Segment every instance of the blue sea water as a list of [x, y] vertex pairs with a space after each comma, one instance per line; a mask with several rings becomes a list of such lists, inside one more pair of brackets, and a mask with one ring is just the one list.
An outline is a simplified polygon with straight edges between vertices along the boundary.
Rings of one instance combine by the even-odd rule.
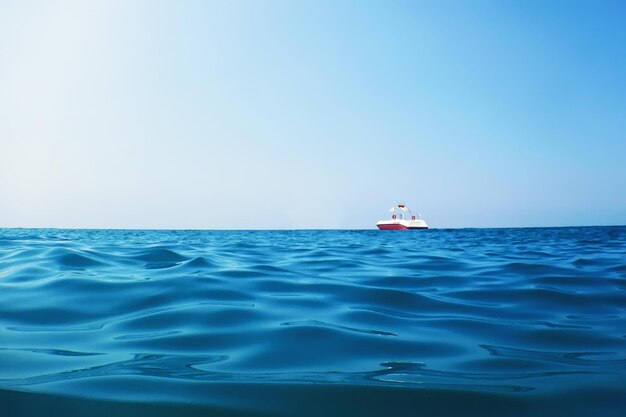
[[0, 229], [0, 414], [4, 416], [199, 416], [626, 416], [626, 227], [589, 227], [579, 228], [478, 229], [406, 231], [165, 231]]

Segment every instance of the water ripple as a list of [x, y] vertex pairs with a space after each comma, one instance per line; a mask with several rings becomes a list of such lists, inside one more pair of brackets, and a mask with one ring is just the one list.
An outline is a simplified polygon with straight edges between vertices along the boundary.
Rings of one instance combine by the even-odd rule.
[[[524, 405], [528, 398], [561, 398], [572, 391], [613, 404], [623, 404], [626, 393], [619, 390], [626, 378], [626, 227], [591, 228], [462, 230], [431, 230], [414, 233], [381, 233], [374, 231], [252, 231], [248, 232], [0, 229], [0, 398], [5, 390], [26, 390], [32, 393], [79, 396], [110, 401], [134, 400], [191, 403], [241, 413], [245, 404], [237, 398], [227, 404], [211, 392], [221, 392], [227, 399], [229, 387], [239, 384], [269, 384], [278, 388], [264, 400], [246, 391], [270, 415], [294, 415], [296, 404], [280, 408], [286, 391], [307, 383], [311, 394], [335, 398], [347, 387], [385, 401], [389, 409], [361, 409], [363, 416], [397, 412], [390, 396], [410, 392], [406, 398], [440, 393], [467, 401], [492, 393]], [[572, 408], [568, 415], [584, 415]]]

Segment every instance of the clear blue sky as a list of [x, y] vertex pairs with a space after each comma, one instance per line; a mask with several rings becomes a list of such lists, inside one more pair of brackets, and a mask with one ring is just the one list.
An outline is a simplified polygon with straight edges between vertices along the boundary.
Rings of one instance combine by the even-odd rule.
[[560, 1], [122, 1], [0, 1], [0, 227], [187, 228], [371, 228], [395, 202], [404, 201], [435, 227], [467, 227], [626, 224], [626, 2], [618, 0]]

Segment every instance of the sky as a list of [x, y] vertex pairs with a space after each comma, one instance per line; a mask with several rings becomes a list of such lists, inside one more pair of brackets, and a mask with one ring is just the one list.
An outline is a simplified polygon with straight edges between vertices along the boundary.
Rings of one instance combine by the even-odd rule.
[[510, 227], [626, 224], [626, 3], [620, 0], [326, 1], [0, 1], [0, 227], [223, 229], [372, 228], [399, 201], [421, 214], [431, 227]]

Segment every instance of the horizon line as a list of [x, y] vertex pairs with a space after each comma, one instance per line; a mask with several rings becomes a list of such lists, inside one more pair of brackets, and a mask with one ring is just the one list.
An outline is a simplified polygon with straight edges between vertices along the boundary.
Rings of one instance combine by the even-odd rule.
[[[111, 230], [116, 231], [207, 231], [211, 232], [216, 231], [231, 232], [278, 231], [370, 231], [374, 230], [380, 230], [376, 228], [304, 228], [282, 229], [267, 228], [249, 229], [231, 229], [209, 228], [134, 228], [114, 227], [110, 228], [94, 227], [17, 227], [9, 226], [11, 227], [0, 226], [0, 229], [21, 230], [74, 230], [97, 231]], [[578, 225], [556, 226], [491, 226], [487, 227], [475, 226], [453, 227], [430, 227], [426, 229], [420, 229], [420, 231], [431, 230], [458, 230], [481, 229], [547, 229], [570, 228], [616, 227], [626, 227], [626, 224], [599, 224], [597, 225]]]

